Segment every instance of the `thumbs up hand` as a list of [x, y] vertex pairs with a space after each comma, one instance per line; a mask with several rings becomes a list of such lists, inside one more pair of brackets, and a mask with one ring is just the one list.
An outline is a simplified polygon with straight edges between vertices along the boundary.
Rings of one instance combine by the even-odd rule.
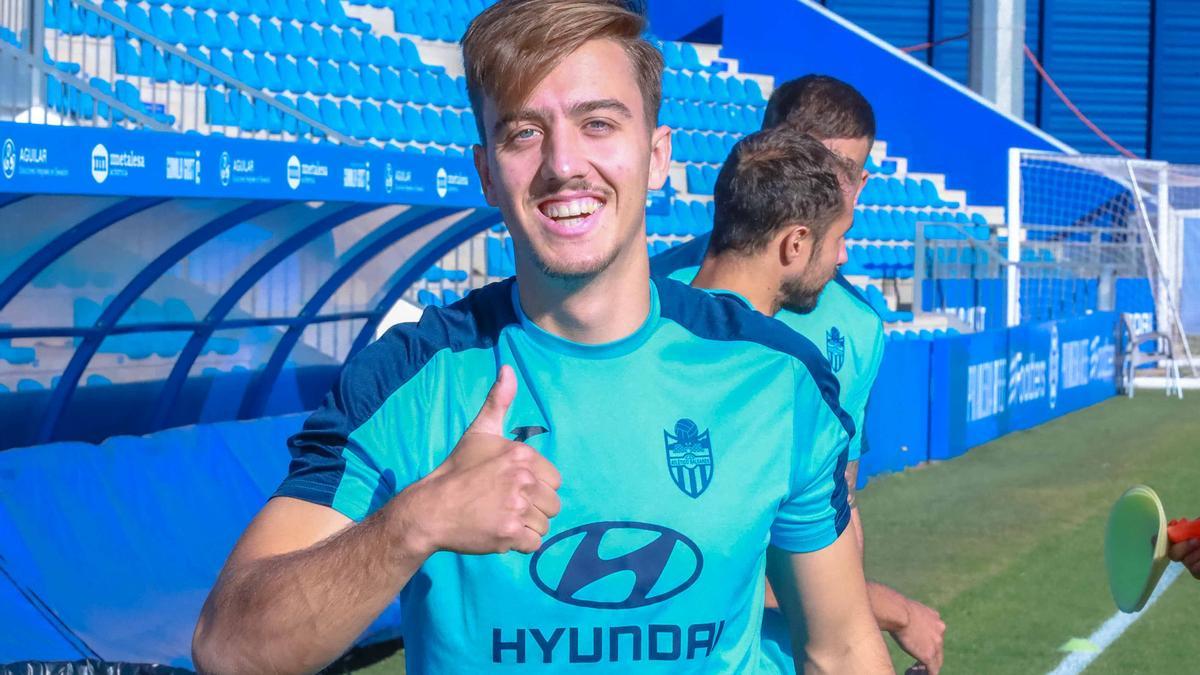
[[448, 457], [433, 472], [413, 486], [411, 498], [418, 501], [410, 513], [422, 522], [413, 524], [426, 533], [430, 548], [468, 554], [502, 553], [513, 550], [531, 554], [540, 547], [542, 538], [549, 530], [549, 519], [560, 513], [560, 502], [556, 492], [561, 484], [561, 476], [555, 467], [530, 446], [507, 438], [504, 432], [504, 418], [516, 394], [516, 376], [508, 365], [502, 367], [479, 412]]

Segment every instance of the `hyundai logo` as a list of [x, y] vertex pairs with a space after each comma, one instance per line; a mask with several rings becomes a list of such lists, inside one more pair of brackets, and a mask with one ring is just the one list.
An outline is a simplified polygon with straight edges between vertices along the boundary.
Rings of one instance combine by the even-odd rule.
[[701, 552], [695, 543], [680, 533], [662, 526], [636, 522], [608, 521], [581, 525], [557, 534], [544, 543], [530, 560], [530, 575], [539, 589], [561, 602], [584, 607], [603, 609], [631, 609], [662, 602], [683, 592], [699, 578], [703, 564]]

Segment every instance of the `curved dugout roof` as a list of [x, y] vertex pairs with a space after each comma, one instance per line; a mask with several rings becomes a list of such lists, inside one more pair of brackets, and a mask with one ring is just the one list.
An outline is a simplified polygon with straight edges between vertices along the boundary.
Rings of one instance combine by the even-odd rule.
[[328, 389], [341, 364], [370, 341], [394, 303], [436, 262], [478, 233], [501, 222], [498, 211], [489, 208], [276, 200], [46, 195], [0, 195], [0, 279], [0, 394], [11, 402], [0, 415], [7, 430], [0, 448], [65, 440], [94, 440], [118, 433], [143, 433], [178, 424], [279, 414], [313, 407]]

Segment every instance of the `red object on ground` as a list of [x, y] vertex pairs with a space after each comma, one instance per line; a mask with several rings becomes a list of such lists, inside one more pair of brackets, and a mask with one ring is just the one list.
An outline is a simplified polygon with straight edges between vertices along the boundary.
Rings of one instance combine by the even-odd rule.
[[1175, 544], [1192, 539], [1200, 539], [1200, 518], [1192, 520], [1184, 519], [1178, 519], [1169, 521], [1167, 528], [1167, 535], [1170, 543]]

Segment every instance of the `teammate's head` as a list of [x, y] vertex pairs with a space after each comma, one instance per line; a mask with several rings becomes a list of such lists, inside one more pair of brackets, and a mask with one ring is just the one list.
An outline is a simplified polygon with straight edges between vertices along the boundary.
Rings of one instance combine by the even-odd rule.
[[847, 185], [854, 179], [849, 163], [813, 137], [787, 125], [753, 133], [737, 142], [718, 175], [714, 190], [715, 214], [708, 255], [717, 258], [729, 256], [753, 260], [760, 269], [777, 273], [780, 307], [803, 313], [813, 308], [822, 289], [834, 276], [837, 266], [845, 262], [844, 237], [850, 226], [853, 213]]
[[589, 280], [620, 260], [632, 264], [645, 257], [644, 224], [646, 191], [661, 187], [666, 178], [670, 154], [669, 130], [656, 125], [661, 96], [662, 56], [642, 36], [645, 19], [614, 0], [500, 0], [473, 20], [462, 42], [469, 96], [478, 122], [481, 143], [473, 151], [487, 202], [500, 208], [515, 240], [518, 274], [540, 274], [551, 279]]
[[826, 75], [811, 74], [785, 82], [773, 91], [764, 114], [763, 129], [785, 124], [795, 127], [815, 137], [831, 149], [854, 162], [858, 178], [855, 199], [867, 179], [865, 162], [875, 139], [876, 128], [873, 110], [870, 104], [860, 92], [848, 83]]

